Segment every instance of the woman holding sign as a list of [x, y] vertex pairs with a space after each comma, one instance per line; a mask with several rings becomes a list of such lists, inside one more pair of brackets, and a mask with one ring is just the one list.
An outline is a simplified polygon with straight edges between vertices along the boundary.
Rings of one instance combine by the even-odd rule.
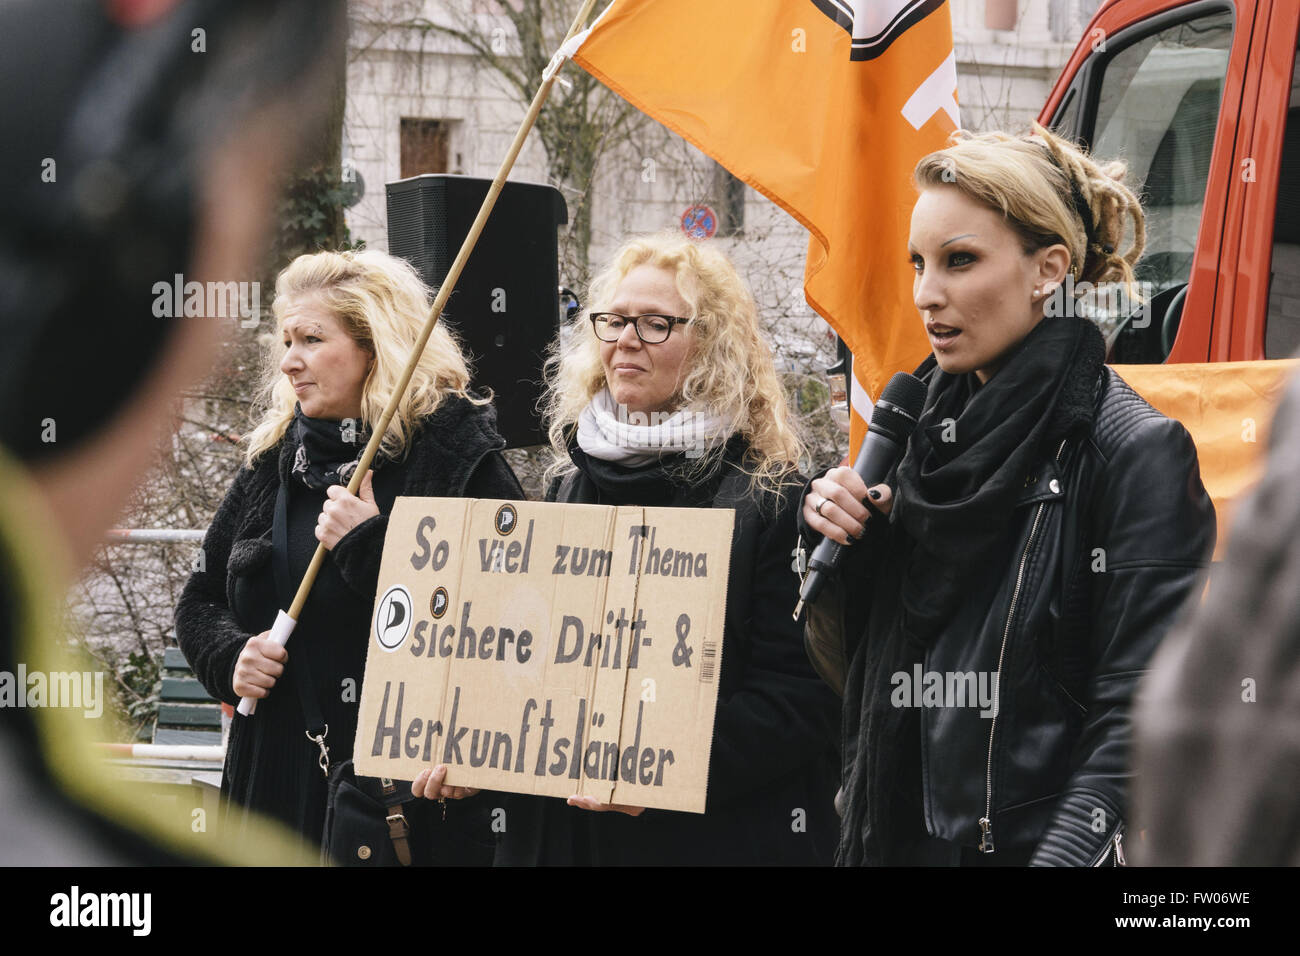
[[[500, 452], [503, 445], [490, 404], [468, 391], [470, 376], [457, 342], [445, 326], [437, 325], [357, 497], [345, 488], [370, 435], [366, 423], [377, 418], [388, 400], [430, 308], [428, 291], [409, 263], [382, 253], [368, 251], [301, 255], [277, 279], [274, 309], [278, 335], [271, 342], [268, 370], [268, 408], [248, 438], [245, 462], [206, 533], [201, 558], [177, 605], [177, 640], [201, 682], [214, 697], [233, 704], [246, 695], [260, 701], [254, 716], [235, 718], [228, 746], [222, 790], [234, 802], [281, 819], [315, 844], [320, 842], [326, 806], [326, 779], [320, 768], [321, 748], [306, 736], [309, 723], [325, 723], [330, 765], [350, 759], [387, 516], [397, 495], [522, 499], [522, 491]], [[286, 608], [319, 541], [330, 550], [287, 649], [266, 639], [278, 608]]]
[[[801, 446], [789, 422], [784, 393], [759, 328], [753, 298], [726, 258], [713, 247], [670, 234], [635, 239], [625, 244], [591, 286], [592, 311], [568, 330], [551, 365], [547, 410], [555, 457], [547, 500], [574, 503], [694, 508], [735, 507], [722, 658], [705, 814], [597, 804], [593, 798], [493, 795], [506, 813], [495, 860], [502, 865], [731, 864], [828, 864], [837, 830], [834, 811], [837, 702], [809, 665], [789, 609], [797, 598], [798, 579], [791, 569]], [[427, 771], [415, 780], [417, 791], [429, 797], [465, 796], [463, 788], [444, 788], [437, 772]]]
[[1119, 181], [1123, 166], [1104, 166], [1040, 126], [1023, 138], [991, 133], [964, 139], [919, 161], [908, 253], [915, 272], [914, 295], [934, 352], [915, 372], [928, 386], [924, 410], [892, 475], [870, 491], [854, 471], [840, 467], [813, 481], [801, 513], [809, 531], [851, 545], [836, 580], [809, 609], [808, 644], [819, 670], [844, 697], [843, 831], [837, 861], [848, 865], [1107, 865], [1124, 860], [1131, 697], [1150, 656], [1199, 580], [1214, 540], [1214, 511], [1199, 476], [1196, 449], [1183, 426], [1153, 410], [1105, 365], [1103, 336], [1070, 292], [1111, 282], [1130, 295], [1145, 233], [1139, 200]]

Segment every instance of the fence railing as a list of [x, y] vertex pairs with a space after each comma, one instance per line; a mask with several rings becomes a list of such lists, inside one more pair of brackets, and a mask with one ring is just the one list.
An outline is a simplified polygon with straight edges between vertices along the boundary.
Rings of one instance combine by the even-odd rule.
[[202, 542], [206, 530], [146, 529], [112, 529], [106, 532], [105, 541], [114, 544]]
[[[180, 760], [220, 764], [224, 758], [225, 746], [208, 746], [189, 743], [165, 744], [116, 744], [106, 743], [102, 745], [113, 757], [140, 760]], [[149, 528], [139, 529], [110, 529], [105, 536], [105, 543], [114, 545], [129, 544], [168, 544], [201, 542], [206, 530]], [[192, 693], [168, 693], [181, 685], [198, 685], [193, 679], [164, 678], [163, 685], [164, 702], [159, 715], [160, 719], [164, 717], [163, 708], [195, 710], [196, 696]], [[174, 670], [181, 666], [183, 660], [178, 649], [169, 648], [163, 667]]]

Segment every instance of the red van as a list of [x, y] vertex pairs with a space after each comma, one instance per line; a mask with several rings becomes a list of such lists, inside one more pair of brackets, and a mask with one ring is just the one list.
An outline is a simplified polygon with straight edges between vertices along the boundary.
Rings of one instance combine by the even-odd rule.
[[1153, 296], [1149, 315], [1127, 323], [1114, 337], [1109, 362], [1130, 364], [1223, 362], [1291, 357], [1300, 344], [1300, 77], [1295, 70], [1300, 4], [1292, 0], [1109, 0], [1097, 12], [1051, 93], [1038, 121], [1088, 145], [1100, 156], [1126, 159], [1131, 183], [1141, 184], [1147, 219], [1147, 250], [1136, 272]]

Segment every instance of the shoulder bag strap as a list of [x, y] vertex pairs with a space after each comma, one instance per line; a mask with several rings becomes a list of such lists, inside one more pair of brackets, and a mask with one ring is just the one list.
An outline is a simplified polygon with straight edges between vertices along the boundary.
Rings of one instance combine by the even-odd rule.
[[[328, 730], [313, 692], [315, 686], [306, 646], [300, 644], [295, 652], [294, 661], [295, 672], [294, 680], [306, 729], [306, 736], [321, 749], [319, 764], [328, 779], [329, 769], [328, 747], [325, 742]], [[287, 491], [282, 481], [277, 493], [272, 535], [272, 561], [278, 601], [284, 609], [289, 608], [292, 600], [291, 579], [288, 556], [287, 537]]]

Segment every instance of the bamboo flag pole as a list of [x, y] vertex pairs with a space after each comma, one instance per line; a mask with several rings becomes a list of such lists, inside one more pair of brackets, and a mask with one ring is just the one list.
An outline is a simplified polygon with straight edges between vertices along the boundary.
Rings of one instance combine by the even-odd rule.
[[[568, 56], [567, 45], [581, 30], [597, 0], [585, 0], [561, 46], [544, 72], [542, 81], [489, 189], [476, 218], [438, 291], [422, 332], [415, 344], [405, 368], [378, 422], [374, 424], [371, 436], [347, 487], [348, 493], [355, 495], [378, 450], [380, 443], [408, 385], [429, 338], [480, 235], [529, 132], [532, 128], [546, 100], [564, 61]], [[301, 613], [327, 552], [323, 543], [319, 543], [288, 611], [279, 611], [268, 638], [282, 646], [286, 644]], [[246, 717], [256, 711], [256, 698], [243, 697], [237, 711]]]

